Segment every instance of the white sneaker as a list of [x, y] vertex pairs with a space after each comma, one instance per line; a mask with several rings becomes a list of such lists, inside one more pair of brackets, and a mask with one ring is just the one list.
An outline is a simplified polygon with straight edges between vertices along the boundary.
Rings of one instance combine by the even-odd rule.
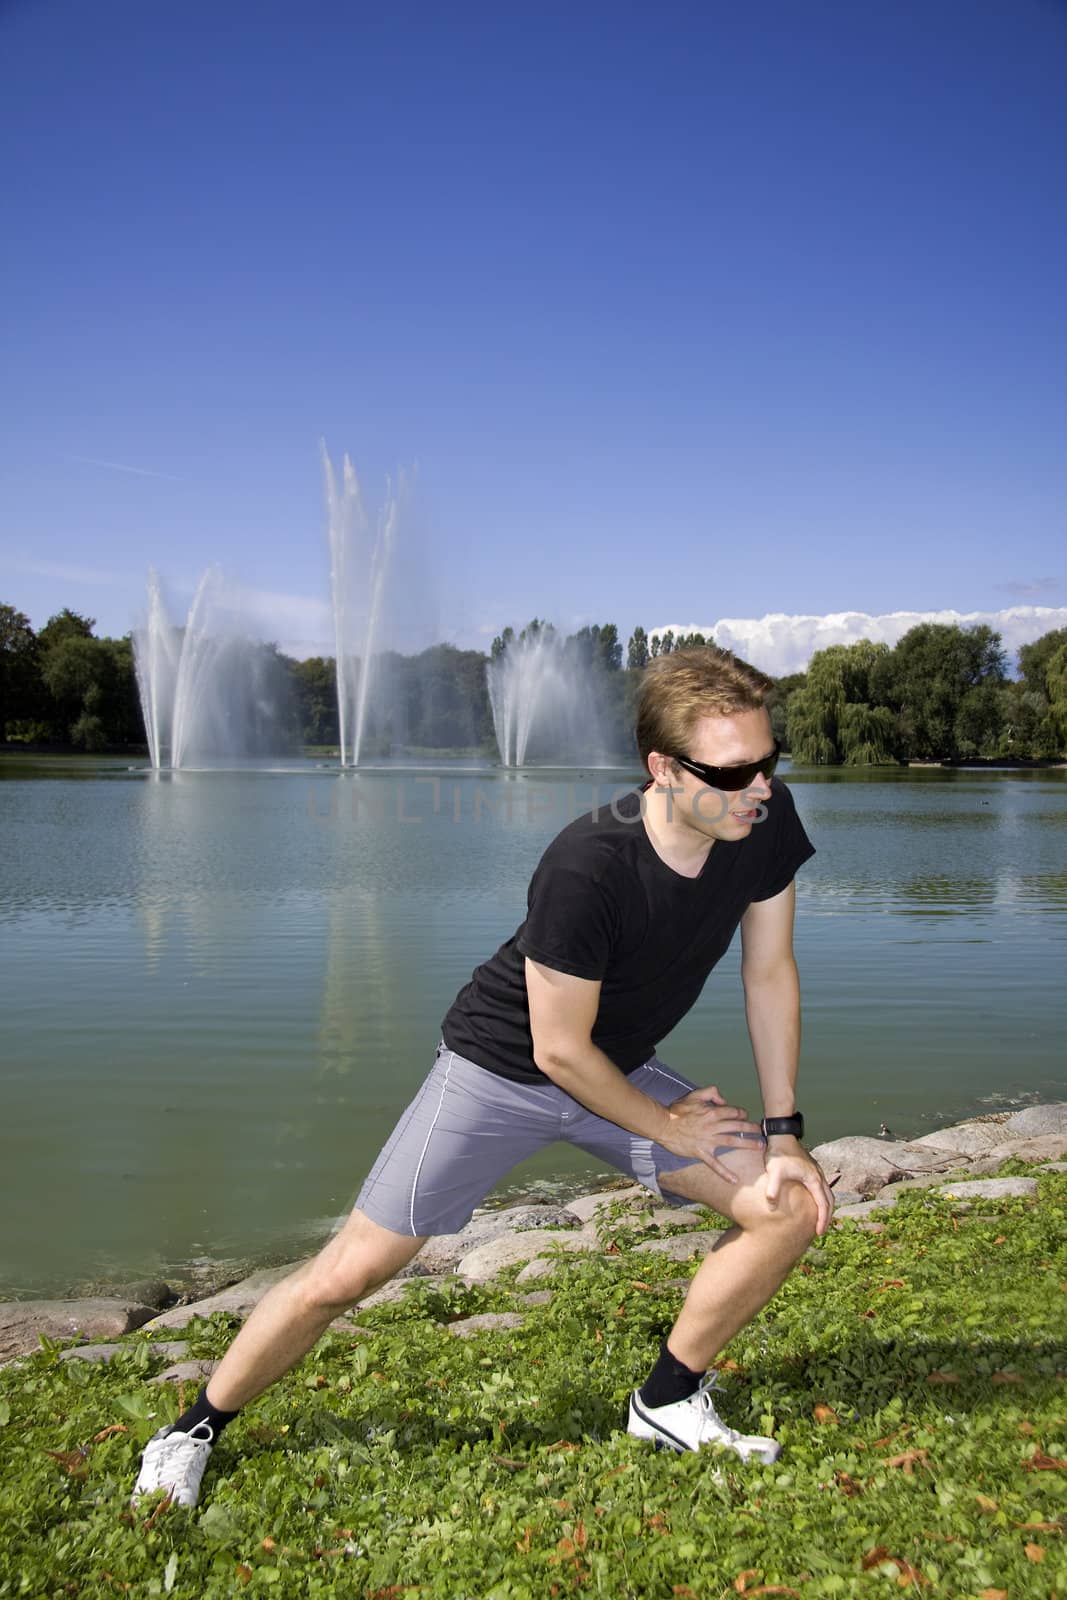
[[145, 1449], [138, 1478], [131, 1499], [134, 1505], [140, 1497], [165, 1488], [174, 1503], [190, 1508], [196, 1505], [203, 1475], [215, 1438], [211, 1425], [204, 1420], [188, 1432], [176, 1431], [172, 1425], [165, 1426], [150, 1439]]
[[733, 1450], [744, 1460], [755, 1458], [769, 1464], [776, 1461], [782, 1449], [779, 1443], [771, 1437], [742, 1434], [731, 1428], [719, 1417], [712, 1402], [710, 1391], [723, 1388], [711, 1378], [706, 1378], [692, 1395], [680, 1401], [658, 1407], [647, 1406], [636, 1389], [630, 1397], [628, 1432], [637, 1437], [655, 1441], [657, 1448], [670, 1448], [677, 1451], [698, 1450], [705, 1444], [719, 1444]]

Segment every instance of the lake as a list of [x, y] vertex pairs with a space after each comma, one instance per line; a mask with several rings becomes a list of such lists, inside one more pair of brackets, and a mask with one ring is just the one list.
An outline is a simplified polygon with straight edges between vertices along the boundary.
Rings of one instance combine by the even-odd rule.
[[[98, 1278], [119, 1281], [212, 1258], [285, 1259], [315, 1247], [350, 1205], [380, 1145], [431, 1063], [442, 1017], [459, 987], [523, 918], [528, 879], [546, 843], [568, 819], [638, 782], [637, 771], [512, 773], [447, 763], [345, 775], [309, 763], [275, 770], [145, 774], [118, 760], [0, 758], [0, 1000], [3, 1022], [0, 1293], [59, 1293]], [[781, 769], [819, 854], [798, 873], [797, 951], [805, 1006], [801, 1101], [811, 1144], [846, 1133], [913, 1135], [972, 1113], [1067, 1095], [1063, 1033], [1067, 906], [1067, 771], [789, 769]], [[735, 947], [661, 1053], [667, 1061], [759, 1113]], [[559, 1145], [515, 1172], [507, 1192], [571, 1192], [604, 1174], [583, 1155]]]

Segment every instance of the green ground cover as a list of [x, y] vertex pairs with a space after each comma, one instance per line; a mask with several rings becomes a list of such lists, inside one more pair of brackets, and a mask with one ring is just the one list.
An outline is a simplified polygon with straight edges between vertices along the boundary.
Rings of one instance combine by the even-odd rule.
[[[295, 1372], [233, 1423], [217, 1449], [197, 1511], [151, 1503], [132, 1515], [127, 1504], [142, 1442], [182, 1405], [180, 1393], [145, 1382], [162, 1364], [147, 1335], [130, 1335], [125, 1353], [106, 1367], [61, 1360], [54, 1346], [0, 1373], [0, 1596], [339, 1596], [529, 1600], [578, 1594], [670, 1600], [741, 1595], [880, 1596], [910, 1591], [960, 1600], [1067, 1596], [1064, 1353], [1067, 1174], [1043, 1176], [1040, 1201], [977, 1202], [970, 1210], [919, 1190], [904, 1194], [878, 1234], [845, 1223], [816, 1245], [776, 1299], [724, 1353], [722, 1411], [737, 1427], [777, 1433], [785, 1449], [774, 1467], [743, 1465], [731, 1454], [659, 1454], [619, 1430], [629, 1389], [643, 1377], [682, 1292], [666, 1283], [690, 1268], [630, 1249], [640, 1233], [610, 1221], [611, 1255], [559, 1259], [548, 1305], [525, 1308], [526, 1326], [461, 1340], [448, 1334], [448, 1321], [476, 1312], [517, 1308], [514, 1270], [485, 1290], [412, 1285], [403, 1301], [360, 1314], [367, 1336], [332, 1332]], [[191, 1325], [191, 1354], [218, 1356], [234, 1332], [230, 1318]]]

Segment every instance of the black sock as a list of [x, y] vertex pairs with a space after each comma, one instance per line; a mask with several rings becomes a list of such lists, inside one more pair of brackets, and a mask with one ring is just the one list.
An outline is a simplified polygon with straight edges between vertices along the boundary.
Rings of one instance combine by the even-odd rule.
[[193, 1405], [179, 1417], [173, 1426], [176, 1431], [189, 1433], [200, 1423], [206, 1423], [210, 1426], [213, 1436], [212, 1442], [216, 1441], [224, 1428], [238, 1415], [238, 1411], [222, 1411], [213, 1405], [206, 1399], [206, 1384], [200, 1391]]
[[642, 1400], [649, 1407], [658, 1407], [685, 1399], [696, 1391], [705, 1373], [691, 1370], [672, 1354], [664, 1340], [657, 1360], [648, 1378], [639, 1391]]

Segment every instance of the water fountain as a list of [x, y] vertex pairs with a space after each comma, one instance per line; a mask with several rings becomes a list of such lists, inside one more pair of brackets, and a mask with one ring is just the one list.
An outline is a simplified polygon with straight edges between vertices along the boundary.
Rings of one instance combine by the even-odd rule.
[[144, 621], [133, 629], [135, 667], [152, 767], [178, 769], [195, 762], [240, 759], [280, 753], [293, 738], [287, 723], [289, 684], [274, 648], [246, 636], [241, 625], [239, 602], [228, 588], [220, 568], [212, 567], [203, 574], [196, 588], [183, 629], [175, 626], [170, 619], [158, 573], [149, 572], [147, 609]]
[[386, 499], [374, 526], [366, 511], [357, 475], [348, 454], [343, 457], [340, 485], [324, 443], [321, 447], [325, 486], [331, 566], [331, 595], [337, 684], [341, 765], [358, 765], [366, 724], [366, 715], [383, 620], [385, 587], [397, 525], [398, 499], [387, 489]]
[[588, 664], [580, 659], [573, 640], [563, 640], [551, 625], [532, 624], [516, 638], [507, 636], [504, 649], [487, 665], [487, 680], [495, 734], [502, 766], [521, 767], [533, 762], [567, 765], [608, 765], [593, 674]]

